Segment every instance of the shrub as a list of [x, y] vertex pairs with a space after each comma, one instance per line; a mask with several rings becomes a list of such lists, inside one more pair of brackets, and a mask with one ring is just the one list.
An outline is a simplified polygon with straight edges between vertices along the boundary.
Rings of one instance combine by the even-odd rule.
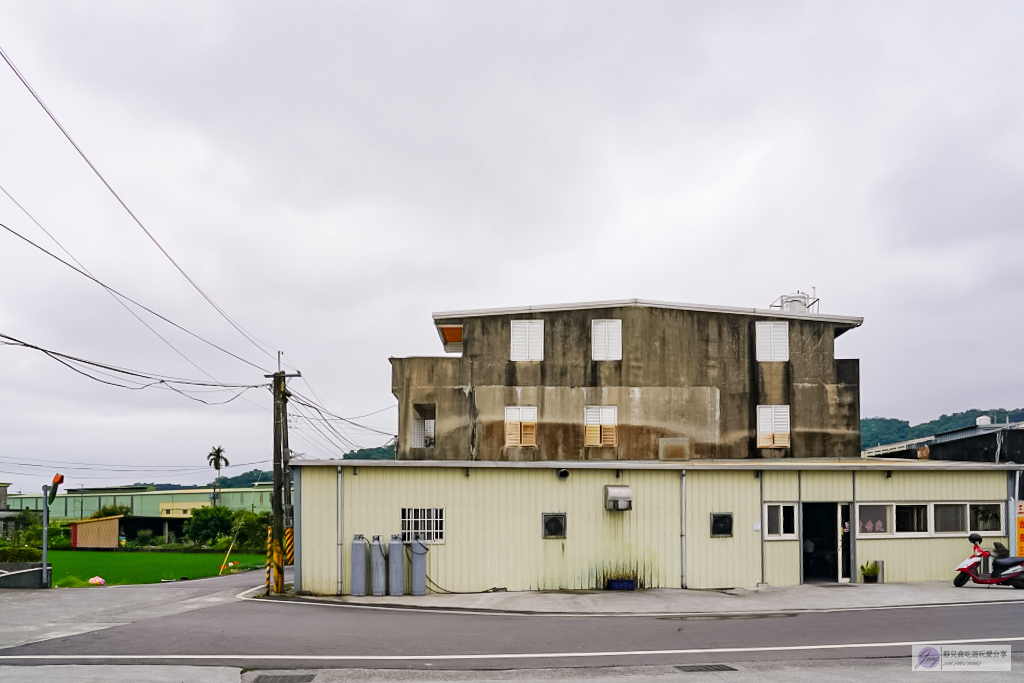
[[138, 545], [143, 546], [148, 546], [153, 544], [154, 533], [151, 529], [143, 528], [138, 531], [135, 539]]
[[120, 515], [125, 516], [132, 516], [132, 510], [129, 506], [119, 505], [108, 505], [102, 507], [95, 513], [91, 515], [91, 518], [100, 518]]
[[272, 514], [268, 512], [254, 513], [247, 510], [237, 510], [234, 516], [234, 528], [237, 532], [235, 543], [236, 548], [252, 549], [258, 552], [265, 551], [266, 545], [267, 527], [272, 524]]
[[33, 548], [5, 548], [0, 550], [0, 562], [42, 562], [42, 553], [41, 549]]
[[87, 587], [89, 586], [88, 582], [73, 576], [66, 576], [68, 577], [63, 577], [55, 581], [54, 586], [58, 588], [70, 588]]
[[71, 539], [65, 536], [56, 536], [50, 535], [48, 539], [48, 548], [52, 550], [68, 550], [72, 548], [72, 543]]
[[233, 531], [233, 519], [234, 513], [228, 508], [219, 506], [215, 507], [198, 508], [193, 510], [191, 519], [186, 521], [184, 527], [184, 535], [195, 543], [202, 544], [209, 543], [222, 536], [231, 535]]
[[[63, 549], [71, 547], [71, 541], [67, 530], [54, 524], [50, 524], [48, 531], [48, 548], [53, 549]], [[42, 548], [42, 525], [41, 524], [24, 529], [21, 539], [24, 545], [38, 548]]]

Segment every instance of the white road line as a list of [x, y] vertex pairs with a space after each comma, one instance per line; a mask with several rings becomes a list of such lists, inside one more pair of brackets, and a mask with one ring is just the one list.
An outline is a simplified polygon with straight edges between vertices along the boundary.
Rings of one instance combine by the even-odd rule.
[[703, 655], [860, 649], [906, 647], [927, 643], [931, 645], [949, 645], [1022, 642], [1024, 637], [968, 639], [813, 645], [647, 650], [595, 652], [525, 653], [425, 655], [283, 655], [215, 654], [117, 655], [90, 654], [68, 655], [0, 655], [0, 661], [29, 660], [91, 661], [100, 660], [215, 660], [276, 661], [433, 661], [551, 659], [572, 659], [606, 657], [624, 657], [699, 654]]
[[807, 614], [938, 608], [943, 607], [974, 607], [995, 605], [1024, 604], [1022, 599], [983, 601], [964, 603], [944, 603], [909, 605], [808, 609], [783, 609], [768, 611], [738, 612], [623, 612], [583, 613], [561, 612], [526, 612], [457, 608], [436, 608], [408, 606], [371, 605], [354, 603], [341, 603], [295, 598], [288, 600], [262, 600], [247, 595], [266, 588], [259, 585], [235, 595], [237, 599], [259, 602], [265, 604], [310, 605], [337, 608], [457, 615], [536, 617], [585, 618], [629, 617], [633, 618], [686, 617], [700, 618], [713, 617], [724, 619], [750, 617], [783, 616]]

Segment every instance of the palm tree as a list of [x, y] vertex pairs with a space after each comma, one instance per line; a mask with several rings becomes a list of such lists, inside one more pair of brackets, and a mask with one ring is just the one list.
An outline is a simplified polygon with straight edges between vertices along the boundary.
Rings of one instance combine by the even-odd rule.
[[216, 469], [217, 475], [214, 484], [214, 504], [218, 501], [217, 493], [217, 486], [219, 482], [221, 468], [230, 464], [228, 460], [224, 455], [224, 450], [220, 445], [211, 450], [207, 457], [209, 465]]

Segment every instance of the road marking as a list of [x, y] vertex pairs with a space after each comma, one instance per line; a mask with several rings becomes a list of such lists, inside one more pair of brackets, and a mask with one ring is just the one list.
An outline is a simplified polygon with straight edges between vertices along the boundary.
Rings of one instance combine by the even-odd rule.
[[609, 657], [624, 657], [698, 654], [703, 655], [809, 651], [909, 647], [926, 642], [930, 645], [949, 645], [1022, 642], [1023, 637], [1013, 637], [867, 643], [856, 643], [811, 645], [675, 649], [593, 652], [511, 653], [428, 655], [326, 655], [218, 654], [114, 655], [92, 654], [64, 655], [0, 655], [0, 661], [29, 660], [93, 661], [100, 660], [221, 660], [272, 661], [292, 660], [297, 661], [441, 661], [486, 660], [561, 659], [571, 659]]
[[973, 607], [1014, 604], [1024, 605], [1024, 599], [995, 600], [964, 603], [944, 603], [909, 605], [833, 608], [736, 612], [597, 612], [590, 613], [509, 611], [457, 608], [375, 605], [352, 603], [327, 602], [299, 597], [286, 600], [270, 600], [248, 597], [249, 593], [265, 590], [265, 586], [258, 586], [238, 593], [235, 597], [241, 600], [254, 601], [263, 604], [311, 605], [338, 608], [426, 613], [435, 614], [493, 616], [584, 618], [630, 617], [634, 618], [645, 617], [649, 618], [686, 616], [691, 617], [723, 617], [784, 616], [808, 614], [937, 608], [942, 607]]

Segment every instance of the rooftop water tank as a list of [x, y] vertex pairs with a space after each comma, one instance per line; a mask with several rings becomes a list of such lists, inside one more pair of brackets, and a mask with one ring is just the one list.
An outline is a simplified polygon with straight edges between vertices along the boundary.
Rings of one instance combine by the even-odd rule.
[[984, 415], [976, 417], [976, 426], [987, 426], [992, 424], [992, 420], [990, 416]]
[[807, 313], [810, 306], [811, 298], [807, 293], [798, 292], [796, 293], [783, 295], [781, 298], [782, 311], [792, 313]]

